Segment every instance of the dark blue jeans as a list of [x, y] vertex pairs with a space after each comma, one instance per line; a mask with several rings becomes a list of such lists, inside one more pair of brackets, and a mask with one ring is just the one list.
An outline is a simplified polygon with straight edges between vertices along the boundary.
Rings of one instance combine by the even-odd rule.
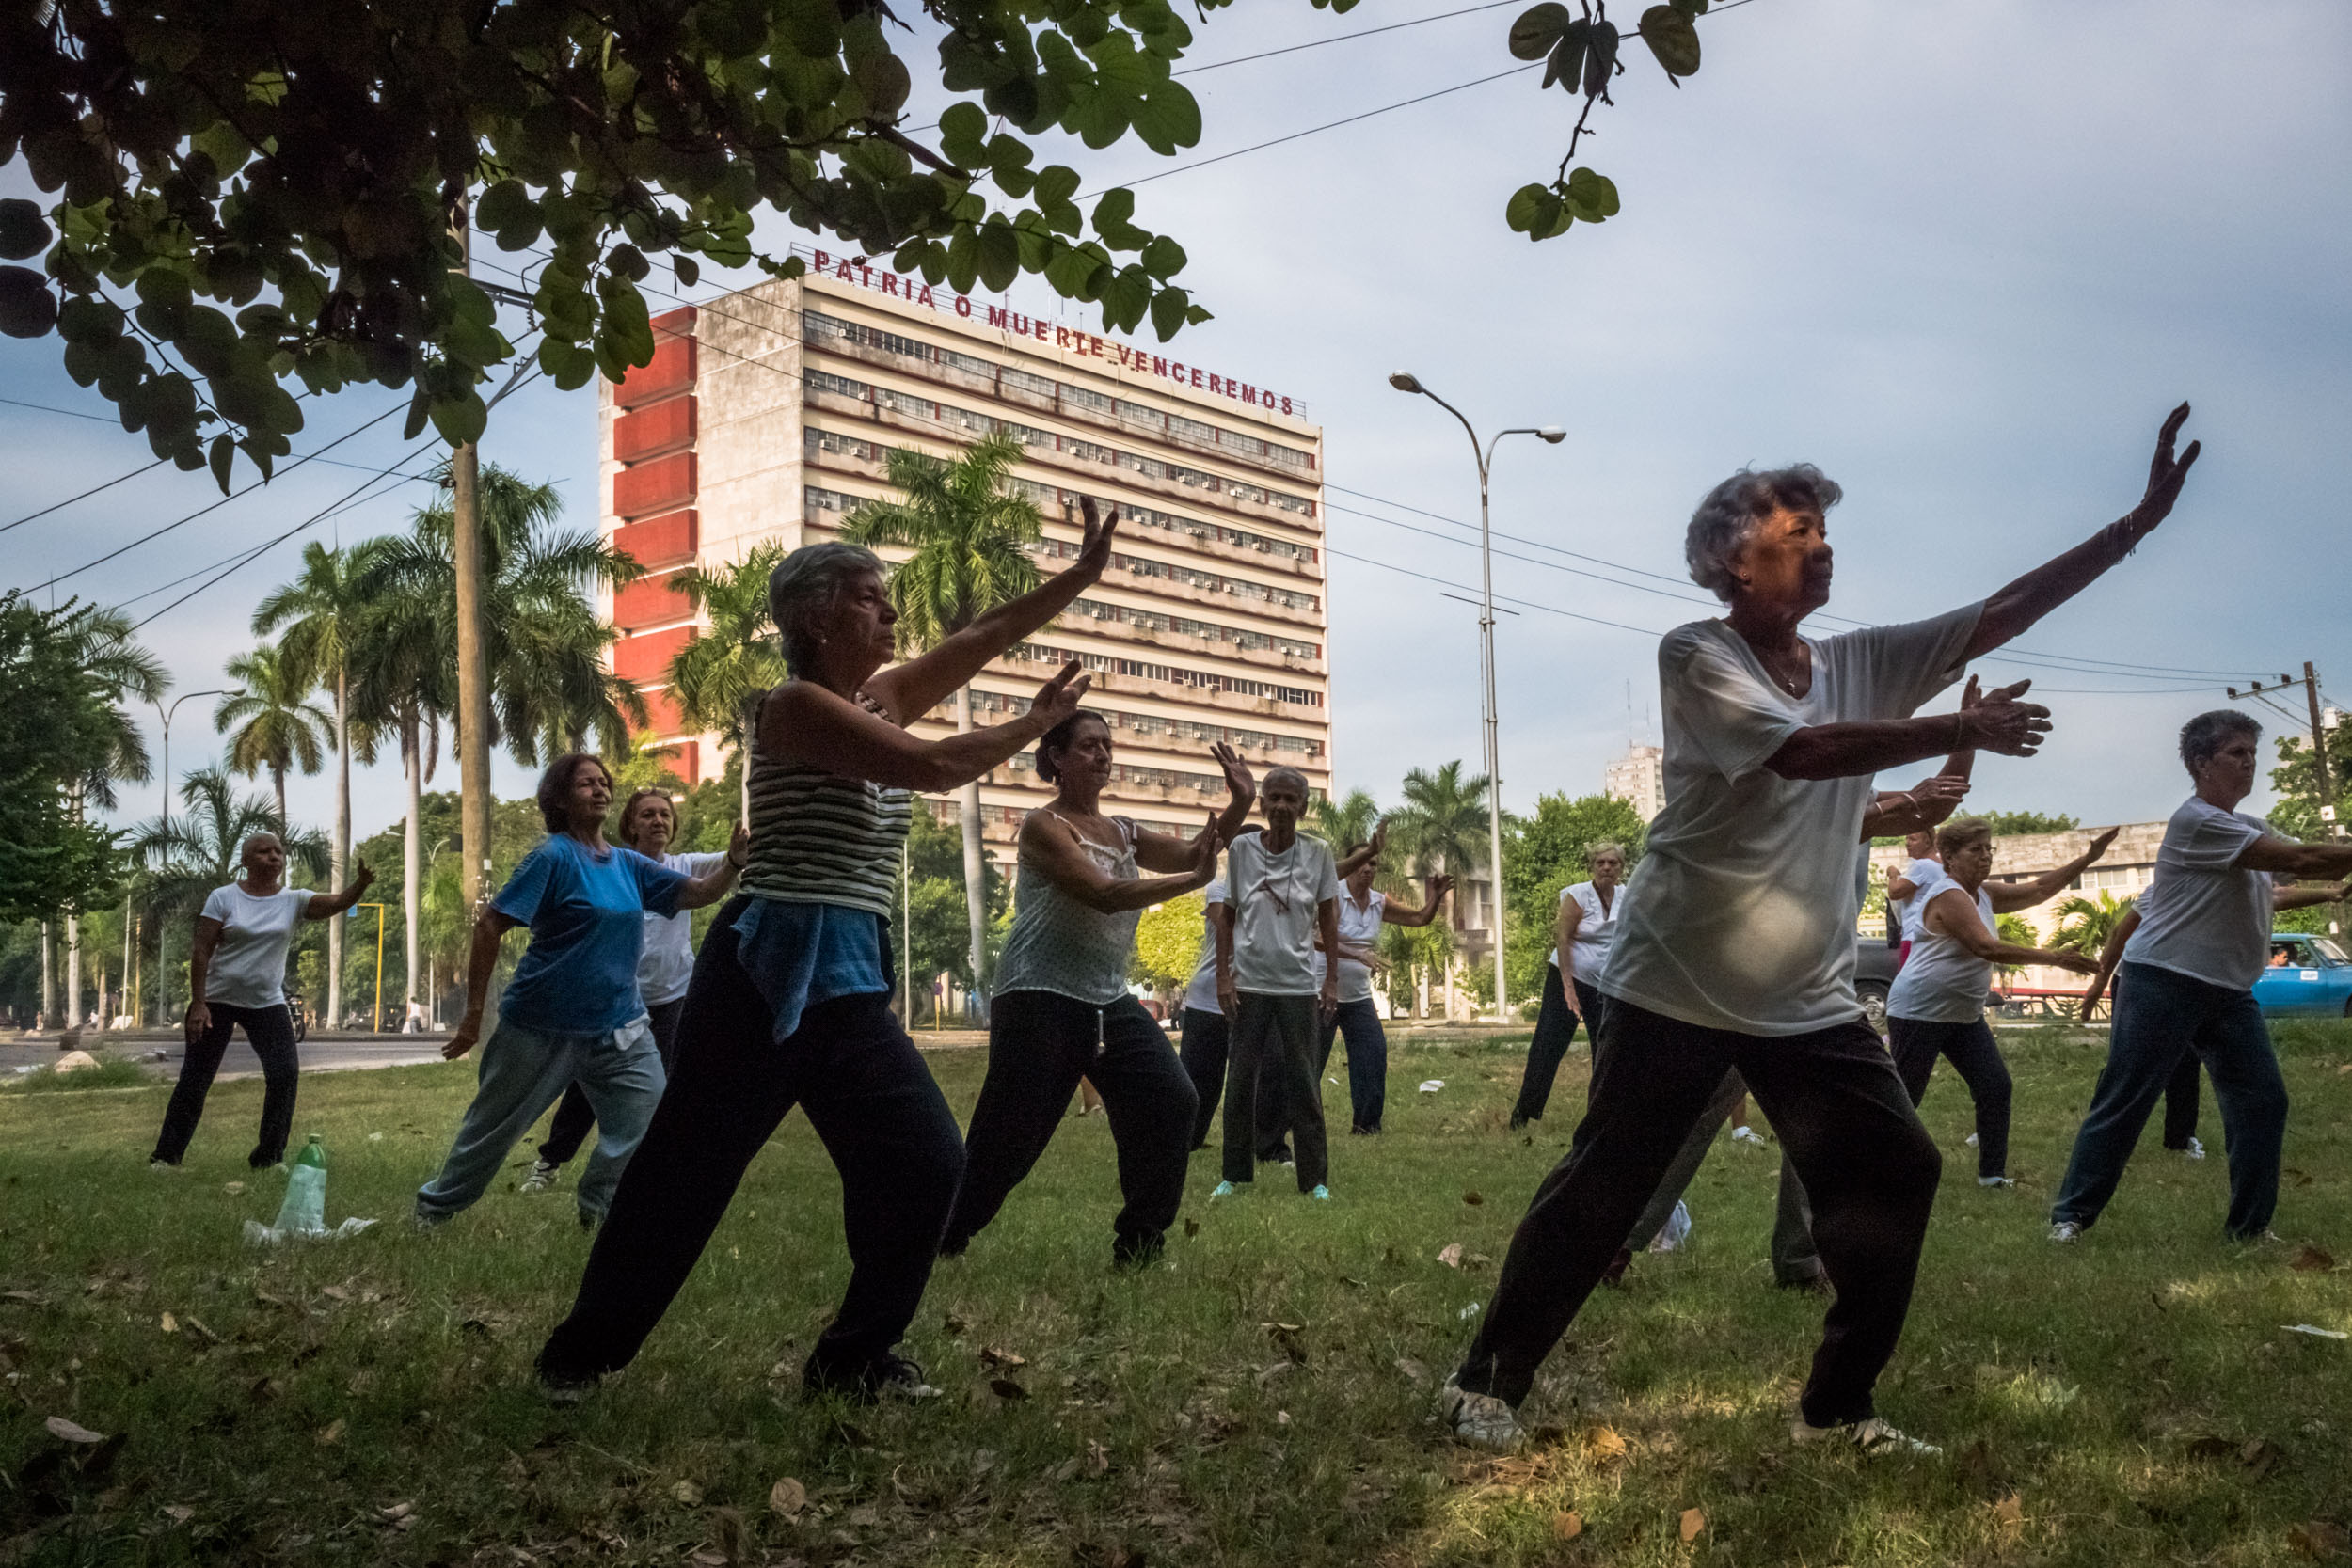
[[1353, 1129], [1365, 1132], [1379, 1132], [1384, 1112], [1388, 1049], [1382, 1023], [1370, 998], [1342, 1003], [1336, 1014], [1323, 1023], [1320, 1033], [1318, 1074], [1327, 1069], [1336, 1035], [1345, 1035]]
[[2220, 987], [2155, 966], [2125, 962], [2120, 974], [2109, 1053], [2075, 1143], [2051, 1219], [2089, 1228], [2110, 1200], [2142, 1130], [2185, 1052], [2193, 1051], [2211, 1077], [2223, 1123], [2232, 1189], [2225, 1231], [2235, 1240], [2256, 1239], [2267, 1228], [2276, 1206], [2289, 1100], [2264, 1022], [2251, 991]]
[[1576, 982], [1574, 999], [1570, 1000], [1556, 963], [1547, 967], [1538, 1020], [1530, 1045], [1521, 1087], [1510, 1119], [1513, 1127], [1542, 1118], [1559, 1068], [1572, 1042], [1581, 1016], [1589, 1039], [1597, 1038], [1605, 999], [1581, 977]]

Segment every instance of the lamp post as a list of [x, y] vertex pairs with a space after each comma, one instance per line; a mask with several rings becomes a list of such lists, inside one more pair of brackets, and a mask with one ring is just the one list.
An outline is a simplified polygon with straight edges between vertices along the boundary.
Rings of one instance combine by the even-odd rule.
[[[167, 706], [159, 701], [150, 702], [159, 714], [162, 741], [162, 801], [159, 820], [163, 836], [167, 837], [169, 830], [171, 778], [168, 756], [170, 724], [181, 703], [198, 697], [231, 694], [231, 688], [184, 692]], [[168, 927], [158, 921], [158, 1023], [163, 1023], [167, 1006], [166, 991], [169, 979], [166, 950]]]
[[1482, 574], [1480, 624], [1485, 762], [1489, 786], [1490, 872], [1492, 894], [1492, 940], [1496, 1017], [1499, 1023], [1508, 1018], [1503, 942], [1503, 898], [1500, 816], [1501, 778], [1489, 516], [1489, 474], [1493, 451], [1502, 437], [1516, 434], [1535, 435], [1549, 444], [1560, 444], [1566, 434], [1561, 426], [1516, 427], [1501, 431], [1482, 447], [1478, 434], [1465, 415], [1423, 386], [1411, 372], [1399, 370], [1389, 377], [1390, 384], [1400, 391], [1427, 397], [1458, 419], [1469, 436], [1478, 467], [1481, 508], [1480, 543]]

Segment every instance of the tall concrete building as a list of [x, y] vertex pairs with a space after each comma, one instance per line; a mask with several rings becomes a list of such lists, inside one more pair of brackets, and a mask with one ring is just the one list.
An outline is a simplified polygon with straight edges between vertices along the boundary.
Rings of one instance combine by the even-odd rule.
[[[836, 536], [844, 516], [865, 500], [892, 495], [883, 476], [886, 451], [902, 447], [951, 459], [976, 436], [1009, 430], [1026, 449], [1014, 479], [1045, 517], [1037, 565], [1050, 575], [1076, 555], [1082, 496], [1121, 518], [1110, 569], [1066, 613], [975, 680], [975, 721], [993, 724], [1019, 711], [1065, 657], [1095, 673], [1088, 705], [1113, 723], [1119, 760], [1105, 808], [1187, 835], [1226, 794], [1210, 744], [1232, 743], [1259, 772], [1288, 763], [1327, 793], [1331, 779], [1321, 436], [1294, 397], [1207, 368], [814, 251], [805, 277], [773, 282], [658, 318], [654, 362], [601, 391], [604, 532], [650, 572], [613, 597], [613, 670], [648, 689], [656, 731], [690, 780], [724, 768], [715, 737], [689, 732], [664, 688], [671, 659], [700, 629], [676, 578], [688, 566], [713, 572], [769, 541], [791, 546]], [[981, 781], [985, 837], [1002, 848], [1027, 810], [1051, 798], [1025, 753]], [[944, 705], [914, 726], [925, 736], [952, 731], [953, 708]]]
[[1631, 745], [1624, 755], [1607, 765], [1604, 773], [1604, 794], [1629, 802], [1645, 822], [1655, 818], [1663, 808], [1662, 747], [1648, 745]]

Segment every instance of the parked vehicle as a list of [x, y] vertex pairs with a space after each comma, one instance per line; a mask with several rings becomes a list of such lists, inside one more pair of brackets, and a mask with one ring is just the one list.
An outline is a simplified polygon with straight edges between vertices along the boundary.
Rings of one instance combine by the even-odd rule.
[[2272, 961], [2253, 989], [2264, 1017], [2352, 1017], [2352, 958], [2335, 939], [2324, 935], [2275, 931], [2272, 938]]
[[310, 1020], [306, 1004], [300, 994], [289, 991], [286, 996], [295, 1040], [298, 1044], [306, 1039]]
[[1856, 942], [1855, 990], [1871, 1028], [1883, 1032], [1886, 1027], [1886, 1003], [1890, 988], [1899, 967], [1899, 947], [1875, 936], [1857, 936]]

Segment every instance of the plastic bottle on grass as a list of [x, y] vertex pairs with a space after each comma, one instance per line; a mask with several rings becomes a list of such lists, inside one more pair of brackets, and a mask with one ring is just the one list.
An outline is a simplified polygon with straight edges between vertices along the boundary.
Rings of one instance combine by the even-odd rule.
[[324, 1218], [326, 1164], [321, 1137], [312, 1133], [291, 1168], [289, 1185], [274, 1227], [289, 1234], [322, 1234], [326, 1228]]

